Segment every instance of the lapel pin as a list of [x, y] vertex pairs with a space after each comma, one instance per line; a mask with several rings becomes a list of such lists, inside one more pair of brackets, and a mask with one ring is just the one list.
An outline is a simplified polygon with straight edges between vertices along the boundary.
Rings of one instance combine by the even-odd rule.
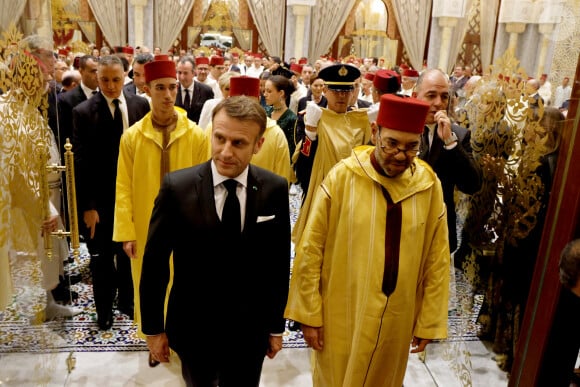
[[256, 191], [258, 190], [257, 186], [252, 186], [253, 190]]

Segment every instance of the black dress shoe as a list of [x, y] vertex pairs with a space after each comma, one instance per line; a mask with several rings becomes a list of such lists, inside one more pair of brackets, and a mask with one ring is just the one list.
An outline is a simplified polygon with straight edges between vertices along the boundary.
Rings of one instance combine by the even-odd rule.
[[79, 274], [75, 274], [77, 275], [65, 275], [63, 281], [65, 284], [66, 285], [72, 285], [81, 282], [82, 278], [83, 277]]
[[51, 291], [55, 301], [58, 301], [68, 303], [77, 299], [78, 297], [78, 293], [70, 290], [69, 286], [65, 286], [63, 282], [60, 282], [57, 286], [56, 288]]
[[152, 368], [157, 366], [161, 363], [153, 358], [151, 352], [149, 352], [148, 355], [148, 366]]
[[111, 329], [113, 322], [112, 314], [111, 313], [106, 316], [102, 317], [98, 317], [97, 322], [100, 330], [107, 330]]

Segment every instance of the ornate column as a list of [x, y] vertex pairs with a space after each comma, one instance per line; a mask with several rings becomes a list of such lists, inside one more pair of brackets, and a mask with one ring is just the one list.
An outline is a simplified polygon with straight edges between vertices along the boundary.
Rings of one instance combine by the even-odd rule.
[[534, 14], [536, 8], [533, 0], [518, 0], [514, 1], [509, 1], [501, 2], [501, 7], [499, 13], [499, 23], [505, 23], [505, 29], [509, 36], [508, 50], [509, 50], [515, 54], [519, 35], [525, 31], [527, 24], [534, 23], [537, 18]]
[[[309, 51], [304, 49], [304, 39], [306, 23], [306, 18], [310, 13], [311, 7], [315, 4], [315, 0], [288, 0], [287, 5], [291, 7], [293, 15], [295, 16], [296, 20], [294, 31], [294, 57], [299, 58], [306, 55]], [[288, 26], [285, 27], [288, 31]]]
[[131, 4], [134, 8], [134, 25], [133, 23], [134, 31], [134, 46], [144, 46], [144, 27], [145, 23], [144, 18], [144, 8], [148, 5], [148, 0], [131, 0]]
[[457, 24], [458, 19], [453, 17], [440, 17], [438, 22], [440, 27], [442, 27], [442, 31], [440, 51], [439, 58], [438, 68], [446, 70], [448, 67], [448, 55], [450, 51], [451, 40], [453, 29]]
[[510, 34], [509, 37], [509, 41], [508, 48], [511, 52], [515, 53], [517, 47], [518, 35], [524, 32], [527, 24], [525, 23], [506, 23], [506, 32]]
[[548, 1], [544, 0], [535, 4], [538, 26], [538, 30], [542, 36], [542, 40], [538, 60], [538, 67], [536, 73], [538, 77], [545, 72], [546, 61], [551, 38], [557, 24], [561, 22], [565, 1], [555, 0], [550, 0]]
[[438, 24], [441, 29], [441, 40], [438, 64], [438, 68], [448, 71], [449, 59], [450, 61], [451, 46], [454, 30], [460, 20], [466, 17], [467, 10], [469, 1], [463, 0], [457, 0], [453, 1], [443, 0], [433, 0], [433, 10], [432, 14], [434, 18], [438, 18]]

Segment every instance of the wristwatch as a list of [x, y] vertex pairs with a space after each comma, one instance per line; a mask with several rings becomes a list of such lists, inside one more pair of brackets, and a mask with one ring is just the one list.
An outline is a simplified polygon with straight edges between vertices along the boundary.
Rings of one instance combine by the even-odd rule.
[[457, 136], [455, 132], [452, 132], [450, 137], [446, 140], [444, 142], [445, 146], [448, 146], [458, 141], [458, 140]]

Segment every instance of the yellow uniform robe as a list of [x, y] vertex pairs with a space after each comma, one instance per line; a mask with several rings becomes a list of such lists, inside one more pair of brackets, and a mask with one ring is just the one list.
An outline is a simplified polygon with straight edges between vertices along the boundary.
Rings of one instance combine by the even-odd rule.
[[[402, 385], [413, 336], [428, 339], [442, 339], [447, 337], [447, 312], [450, 257], [445, 206], [440, 182], [429, 166], [417, 158], [413, 174], [409, 168], [399, 177], [389, 178], [379, 175], [372, 166], [369, 157], [375, 147], [359, 147], [351, 157], [341, 161], [329, 173], [320, 187], [314, 188], [315, 195], [303, 236], [297, 247], [285, 317], [310, 326], [323, 327], [323, 350], [313, 353], [313, 378], [315, 387], [381, 387]], [[382, 292], [385, 252], [385, 235], [387, 203], [380, 186], [386, 187], [394, 202], [402, 202], [402, 223], [398, 277], [395, 291], [388, 297]]]
[[349, 156], [354, 148], [369, 143], [371, 136], [371, 130], [366, 109], [349, 111], [345, 113], [337, 113], [326, 108], [322, 108], [322, 115], [317, 126], [318, 146], [313, 163], [309, 187], [307, 194], [303, 201], [301, 210], [292, 231], [292, 241], [297, 244], [301, 236], [308, 218], [313, 197], [316, 190], [330, 169], [339, 161]]
[[[161, 178], [161, 160], [163, 137], [161, 132], [153, 128], [151, 120], [151, 111], [128, 129], [121, 138], [116, 187], [115, 217], [114, 221], [113, 240], [121, 242], [137, 240], [137, 257], [131, 260], [131, 268], [135, 292], [134, 307], [135, 314], [134, 320], [138, 325], [138, 334], [143, 337], [140, 327], [140, 314], [139, 287], [143, 254], [146, 242], [149, 223], [155, 199], [160, 188]], [[176, 108], [178, 119], [176, 127], [171, 133], [168, 147], [170, 171], [185, 168], [207, 161], [207, 139], [202, 129], [189, 119], [183, 110]]]
[[[295, 180], [294, 174], [290, 162], [290, 157], [288, 143], [284, 133], [275, 120], [268, 117], [267, 122], [266, 129], [263, 135], [264, 142], [259, 152], [252, 157], [251, 164], [261, 167], [279, 175], [287, 179], [289, 183]], [[208, 138], [208, 158], [211, 157], [211, 140], [212, 124], [210, 123], [205, 130], [206, 135]]]

